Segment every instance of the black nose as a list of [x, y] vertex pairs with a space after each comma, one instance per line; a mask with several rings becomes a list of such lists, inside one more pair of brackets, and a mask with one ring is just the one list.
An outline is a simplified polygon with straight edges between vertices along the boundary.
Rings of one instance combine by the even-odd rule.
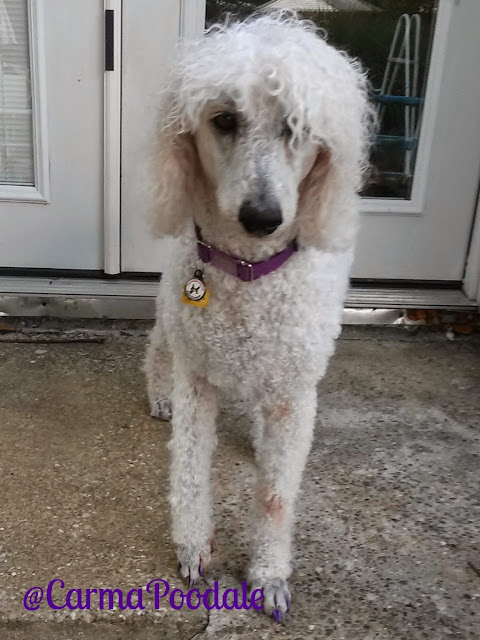
[[253, 235], [260, 236], [268, 235], [274, 232], [282, 222], [282, 216], [280, 206], [275, 201], [256, 203], [249, 201], [245, 201], [240, 209], [239, 216], [239, 220], [247, 232]]

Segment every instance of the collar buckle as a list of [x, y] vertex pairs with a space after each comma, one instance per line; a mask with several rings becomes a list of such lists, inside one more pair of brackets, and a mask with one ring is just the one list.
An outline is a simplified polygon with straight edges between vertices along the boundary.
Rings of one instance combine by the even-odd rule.
[[[243, 267], [248, 268], [248, 280], [244, 280], [245, 281], [253, 282], [254, 278], [254, 268], [252, 264], [243, 260], [240, 260], [240, 262], [239, 266]], [[243, 280], [243, 277], [242, 279], [239, 272], [239, 278]]]

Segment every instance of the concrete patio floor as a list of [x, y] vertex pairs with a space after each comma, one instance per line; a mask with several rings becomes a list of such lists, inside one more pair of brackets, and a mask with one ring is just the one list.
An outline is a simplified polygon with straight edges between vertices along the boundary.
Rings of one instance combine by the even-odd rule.
[[[173, 587], [182, 587], [170, 538], [167, 498], [170, 425], [149, 418], [140, 366], [145, 344], [145, 330], [96, 331], [90, 327], [90, 333], [1, 333], [0, 344], [0, 640], [133, 640], [213, 638], [371, 640], [468, 640], [479, 637], [480, 587], [479, 507], [480, 487], [480, 337], [446, 339], [442, 334], [410, 333], [406, 329], [346, 328], [342, 334], [326, 378], [322, 381], [316, 435], [304, 480], [295, 539], [292, 614], [280, 625], [254, 611], [173, 610], [163, 602], [158, 612], [148, 605], [144, 611], [50, 610], [44, 601], [37, 611], [26, 611], [22, 597], [31, 586], [45, 586], [54, 578], [62, 578], [67, 588], [132, 588], [144, 586], [154, 578], [164, 578]], [[248, 557], [247, 515], [252, 493], [254, 469], [243, 417], [222, 415], [214, 474], [216, 549], [208, 583], [218, 580], [222, 587], [239, 587]], [[51, 338], [64, 335], [70, 341], [51, 343]]]

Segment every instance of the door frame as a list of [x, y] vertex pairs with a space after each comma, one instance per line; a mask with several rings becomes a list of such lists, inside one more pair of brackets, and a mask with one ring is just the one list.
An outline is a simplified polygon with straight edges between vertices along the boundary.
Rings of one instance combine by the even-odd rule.
[[468, 298], [477, 301], [480, 307], [480, 184], [479, 187], [477, 204], [469, 249], [466, 262], [465, 274], [463, 282], [463, 289]]
[[204, 30], [206, 7], [206, 0], [181, 0], [180, 5], [180, 36], [184, 39], [195, 38], [202, 34]]
[[104, 83], [104, 241], [104, 272], [109, 275], [121, 273], [121, 138], [122, 116], [121, 102], [122, 74], [122, 0], [104, 0], [105, 18], [105, 60]]

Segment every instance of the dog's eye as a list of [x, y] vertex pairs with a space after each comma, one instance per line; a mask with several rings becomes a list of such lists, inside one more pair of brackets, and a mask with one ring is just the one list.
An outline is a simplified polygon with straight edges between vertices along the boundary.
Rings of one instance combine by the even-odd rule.
[[222, 112], [213, 118], [212, 121], [216, 129], [222, 133], [230, 133], [234, 132], [237, 126], [237, 120], [235, 115], [231, 113], [227, 112]]

